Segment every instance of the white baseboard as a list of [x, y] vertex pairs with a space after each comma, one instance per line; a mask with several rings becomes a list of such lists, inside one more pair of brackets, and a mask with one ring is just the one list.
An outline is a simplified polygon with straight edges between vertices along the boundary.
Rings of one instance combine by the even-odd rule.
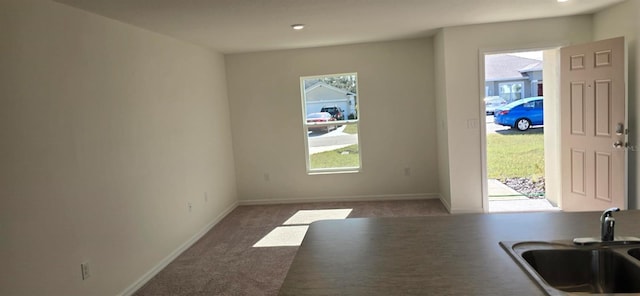
[[453, 208], [449, 202], [442, 198], [439, 198], [446, 209], [450, 214], [461, 214], [480, 213], [484, 213], [484, 212], [483, 208]]
[[465, 214], [480, 213], [484, 213], [484, 209], [482, 208], [453, 208], [448, 211], [452, 214]]
[[444, 202], [438, 193], [422, 193], [418, 194], [398, 194], [376, 195], [341, 196], [321, 197], [303, 198], [281, 199], [270, 199], [248, 200], [240, 200], [239, 205], [258, 205], [281, 204], [299, 203], [322, 202], [336, 202], [359, 201], [377, 201], [400, 200], [409, 200], [432, 199], [440, 199], [444, 203]]
[[188, 240], [171, 253], [145, 274], [122, 292], [120, 295], [125, 296], [131, 296], [162, 270], [170, 263], [196, 242], [215, 226], [219, 222], [236, 208], [240, 204], [236, 202], [229, 207], [214, 219], [201, 230], [195, 234]]
[[452, 214], [453, 213], [452, 210], [450, 203], [441, 197], [440, 198], [440, 199], [442, 203], [446, 209], [448, 213]]

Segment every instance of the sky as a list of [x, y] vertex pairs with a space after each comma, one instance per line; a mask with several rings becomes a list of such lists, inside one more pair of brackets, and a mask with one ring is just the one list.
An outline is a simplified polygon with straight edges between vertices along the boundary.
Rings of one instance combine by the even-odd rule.
[[535, 51], [531, 52], [527, 52], [511, 53], [508, 54], [526, 58], [527, 58], [539, 60], [543, 60], [543, 52], [541, 51]]

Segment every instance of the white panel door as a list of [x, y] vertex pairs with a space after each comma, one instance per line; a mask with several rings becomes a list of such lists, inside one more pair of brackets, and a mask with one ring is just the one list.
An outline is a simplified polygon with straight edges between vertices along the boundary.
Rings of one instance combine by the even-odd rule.
[[625, 53], [624, 38], [620, 37], [586, 44], [566, 47], [561, 49], [561, 101], [562, 197], [562, 209], [566, 211], [599, 211], [612, 207], [626, 209], [627, 201], [625, 190], [626, 178], [625, 168], [626, 158], [625, 143], [626, 137], [625, 114], [626, 95], [625, 80]]

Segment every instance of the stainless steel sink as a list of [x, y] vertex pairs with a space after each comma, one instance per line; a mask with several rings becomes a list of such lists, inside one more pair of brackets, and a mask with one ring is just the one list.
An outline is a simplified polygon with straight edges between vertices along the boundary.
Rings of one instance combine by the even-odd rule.
[[640, 293], [640, 248], [626, 244], [577, 246], [569, 242], [500, 242], [500, 244], [511, 256], [548, 295], [570, 295], [574, 293], [609, 294]]
[[637, 259], [640, 260], [640, 248], [635, 248], [628, 250], [628, 254]]

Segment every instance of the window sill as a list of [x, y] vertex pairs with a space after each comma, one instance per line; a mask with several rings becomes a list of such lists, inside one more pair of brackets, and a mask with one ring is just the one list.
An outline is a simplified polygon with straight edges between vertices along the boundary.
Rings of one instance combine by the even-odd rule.
[[360, 173], [362, 169], [356, 168], [352, 168], [354, 169], [338, 170], [328, 170], [308, 171], [307, 174], [311, 176], [314, 175], [323, 175], [342, 174], [349, 174]]

